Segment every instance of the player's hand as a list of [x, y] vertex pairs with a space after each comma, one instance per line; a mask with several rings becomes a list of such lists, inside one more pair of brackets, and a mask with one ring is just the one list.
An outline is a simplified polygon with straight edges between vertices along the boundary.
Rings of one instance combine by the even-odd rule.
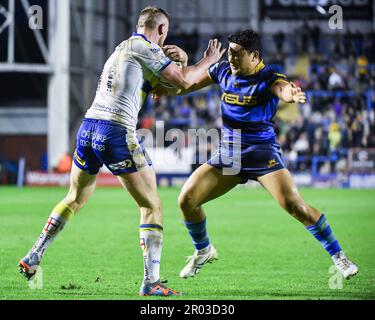
[[162, 48], [166, 56], [173, 61], [181, 63], [183, 67], [186, 67], [188, 64], [188, 56], [186, 52], [182, 49], [179, 47], [175, 45], [167, 45]]
[[292, 92], [293, 101], [296, 103], [300, 103], [302, 104], [306, 103], [307, 100], [305, 92], [303, 92], [301, 88], [296, 86], [293, 82], [291, 82]]
[[217, 39], [210, 39], [209, 42], [208, 47], [204, 54], [204, 58], [208, 58], [212, 60], [212, 63], [216, 63], [217, 62], [221, 59], [223, 55], [226, 51], [226, 48], [222, 48], [222, 43]]

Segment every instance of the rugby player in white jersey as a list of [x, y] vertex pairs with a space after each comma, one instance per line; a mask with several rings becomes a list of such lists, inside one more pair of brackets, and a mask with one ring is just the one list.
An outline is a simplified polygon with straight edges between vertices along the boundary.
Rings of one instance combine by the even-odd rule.
[[162, 205], [157, 191], [156, 176], [149, 157], [137, 138], [136, 129], [138, 114], [147, 96], [162, 82], [171, 84], [177, 88], [188, 90], [204, 74], [211, 65], [219, 61], [225, 51], [216, 39], [210, 42], [202, 60], [193, 66], [187, 67], [187, 55], [183, 55], [175, 45], [164, 48], [170, 56], [177, 55], [182, 57], [180, 66], [170, 60], [161, 49], [167, 36], [169, 27], [169, 16], [164, 10], [154, 7], [147, 7], [140, 13], [137, 25], [137, 32], [129, 39], [121, 43], [105, 64], [98, 86], [95, 100], [87, 112], [77, 135], [77, 142], [71, 174], [70, 189], [67, 195], [53, 210], [40, 236], [32, 248], [19, 263], [20, 271], [29, 280], [35, 276], [41, 260], [50, 244], [63, 229], [66, 224], [85, 204], [93, 193], [96, 183], [96, 176], [103, 164], [116, 176], [138, 204], [141, 213], [140, 230], [140, 241], [143, 252], [144, 270], [144, 277], [140, 291], [141, 296], [163, 296], [178, 295], [179, 293], [168, 288], [160, 282], [160, 261], [163, 237], [162, 218]]

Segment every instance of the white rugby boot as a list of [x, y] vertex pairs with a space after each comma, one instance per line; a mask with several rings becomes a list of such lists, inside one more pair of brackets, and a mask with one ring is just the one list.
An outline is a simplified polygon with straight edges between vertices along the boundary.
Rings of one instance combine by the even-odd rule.
[[41, 258], [39, 254], [35, 252], [29, 252], [24, 258], [20, 260], [19, 265], [19, 272], [28, 280], [33, 280], [38, 270], [39, 265], [41, 260]]
[[341, 273], [345, 279], [349, 279], [351, 277], [357, 274], [359, 270], [358, 271], [358, 266], [353, 263], [348, 257], [346, 257], [343, 251], [341, 251], [332, 256], [332, 259], [335, 264], [337, 268]]
[[188, 257], [186, 266], [181, 270], [180, 275], [181, 278], [186, 278], [193, 277], [199, 273], [201, 268], [206, 264], [208, 263], [212, 263], [213, 261], [218, 259], [218, 254], [216, 250], [213, 245], [210, 245], [210, 247], [207, 253], [203, 254], [198, 254], [197, 250], [195, 251], [193, 256]]

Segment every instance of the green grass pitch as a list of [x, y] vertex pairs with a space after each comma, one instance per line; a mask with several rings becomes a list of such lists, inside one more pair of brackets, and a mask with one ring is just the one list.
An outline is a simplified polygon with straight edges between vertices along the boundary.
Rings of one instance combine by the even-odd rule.
[[[205, 266], [196, 278], [185, 280], [178, 277], [179, 272], [184, 265], [185, 257], [192, 254], [193, 250], [189, 237], [184, 227], [176, 202], [179, 189], [159, 189], [164, 206], [164, 245], [161, 269], [162, 279], [168, 279], [168, 285], [184, 293], [183, 299], [349, 299], [375, 299], [375, 190], [327, 190], [305, 189], [301, 191], [307, 202], [325, 212], [336, 236], [349, 257], [359, 265], [360, 271], [356, 277], [344, 282], [341, 289], [338, 282], [335, 289], [329, 288], [331, 259], [321, 246], [299, 223], [283, 212], [264, 190], [239, 188], [205, 206], [208, 217], [209, 236], [219, 251], [219, 260], [212, 264]], [[18, 272], [17, 265], [18, 261], [34, 243], [51, 210], [65, 196], [66, 188], [29, 188], [21, 189], [1, 187], [0, 194], [0, 299], [140, 299], [138, 293], [143, 273], [142, 261], [138, 235], [139, 215], [137, 208], [128, 194], [120, 188], [98, 188], [89, 203], [72, 221], [49, 249], [42, 263], [43, 279], [43, 289], [30, 289], [27, 282]]]

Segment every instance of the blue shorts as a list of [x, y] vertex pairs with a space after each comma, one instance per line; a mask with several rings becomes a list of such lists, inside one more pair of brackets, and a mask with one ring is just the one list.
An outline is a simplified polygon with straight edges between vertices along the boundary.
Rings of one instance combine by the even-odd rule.
[[277, 171], [286, 168], [282, 160], [280, 146], [276, 143], [258, 143], [253, 145], [242, 146], [237, 150], [230, 146], [224, 147], [221, 145], [218, 151], [208, 162], [208, 164], [218, 169], [223, 170], [223, 173], [227, 175], [236, 175], [242, 179], [241, 183], [245, 183], [249, 180], [253, 180], [257, 181], [258, 178], [269, 173]]
[[77, 141], [76, 150], [73, 158], [75, 165], [89, 174], [94, 175], [98, 173], [103, 164], [115, 175], [126, 173], [133, 173], [144, 167], [151, 166], [152, 162], [136, 136], [136, 132], [129, 132], [125, 127], [110, 121], [88, 119], [84, 119], [77, 134]]

